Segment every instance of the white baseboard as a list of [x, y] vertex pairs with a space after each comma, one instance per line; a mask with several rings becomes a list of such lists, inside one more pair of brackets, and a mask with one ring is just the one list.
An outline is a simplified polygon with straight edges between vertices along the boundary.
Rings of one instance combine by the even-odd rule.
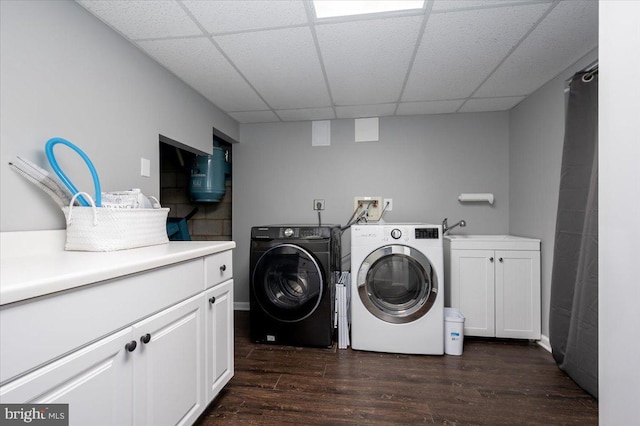
[[249, 311], [250, 309], [250, 303], [248, 302], [234, 302], [234, 310], [241, 311]]
[[552, 353], [552, 347], [551, 349], [550, 341], [548, 337], [544, 335], [541, 335], [541, 338], [538, 342], [537, 340], [538, 345], [545, 349], [546, 350], [550, 353]]

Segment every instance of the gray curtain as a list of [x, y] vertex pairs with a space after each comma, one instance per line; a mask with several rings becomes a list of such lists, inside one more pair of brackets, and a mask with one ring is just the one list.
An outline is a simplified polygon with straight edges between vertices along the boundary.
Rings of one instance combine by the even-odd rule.
[[550, 341], [554, 358], [560, 368], [564, 371], [581, 387], [593, 396], [598, 398], [598, 178], [598, 71], [591, 73], [579, 73], [574, 76], [571, 83], [567, 112], [561, 174], [552, 275], [549, 325], [550, 331]]

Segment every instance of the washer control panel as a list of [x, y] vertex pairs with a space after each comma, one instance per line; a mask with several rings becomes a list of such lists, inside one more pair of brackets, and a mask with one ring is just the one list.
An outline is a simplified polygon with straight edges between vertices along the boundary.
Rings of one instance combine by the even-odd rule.
[[415, 239], [438, 239], [439, 237], [439, 229], [437, 228], [415, 228]]
[[351, 228], [351, 238], [352, 246], [368, 245], [372, 244], [387, 243], [406, 244], [419, 243], [423, 246], [442, 246], [442, 235], [440, 225], [416, 224], [388, 224], [384, 225], [370, 224], [363, 225], [353, 225]]

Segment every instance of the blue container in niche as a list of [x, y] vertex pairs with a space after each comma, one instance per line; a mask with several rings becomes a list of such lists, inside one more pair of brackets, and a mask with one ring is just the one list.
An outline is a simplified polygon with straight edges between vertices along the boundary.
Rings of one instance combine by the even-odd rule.
[[230, 170], [225, 159], [226, 154], [224, 149], [219, 147], [213, 147], [213, 151], [212, 155], [196, 156], [193, 162], [189, 184], [189, 190], [192, 201], [199, 202], [220, 202], [225, 193], [225, 172]]

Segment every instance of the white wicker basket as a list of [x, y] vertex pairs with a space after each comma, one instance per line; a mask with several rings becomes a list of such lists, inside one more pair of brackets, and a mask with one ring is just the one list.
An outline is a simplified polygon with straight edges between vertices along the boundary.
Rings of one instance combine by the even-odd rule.
[[[169, 243], [166, 231], [166, 222], [169, 210], [168, 208], [153, 209], [124, 209], [97, 207], [88, 193], [80, 192], [73, 197], [69, 206], [62, 209], [66, 218], [67, 228], [65, 249], [72, 251], [113, 251]], [[72, 206], [78, 195], [83, 195], [92, 206]]]

